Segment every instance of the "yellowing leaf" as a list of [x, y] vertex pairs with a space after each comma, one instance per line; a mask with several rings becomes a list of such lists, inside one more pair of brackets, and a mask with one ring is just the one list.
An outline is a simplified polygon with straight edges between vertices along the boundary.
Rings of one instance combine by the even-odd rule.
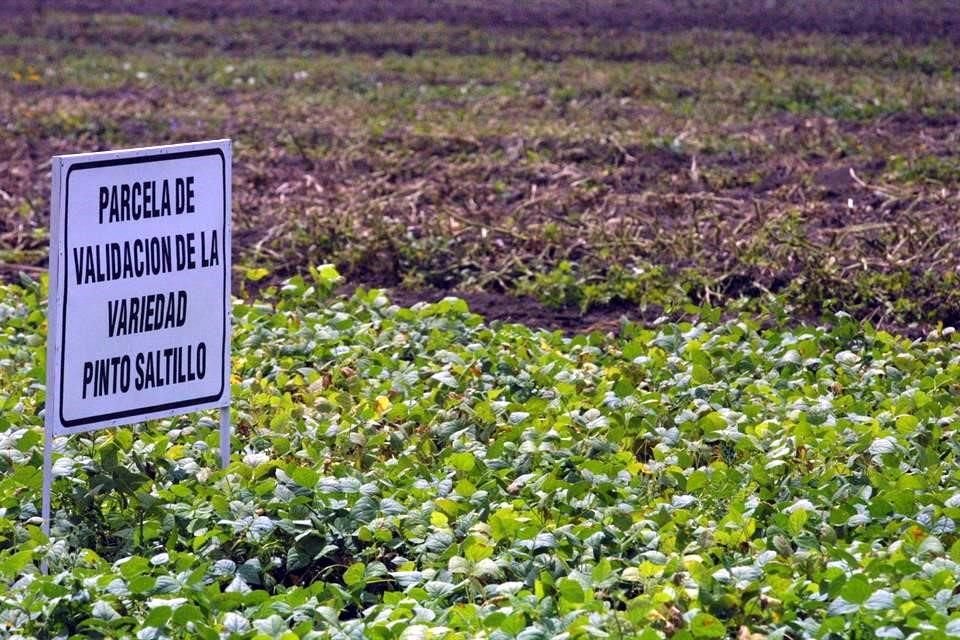
[[255, 268], [248, 268], [244, 274], [246, 279], [252, 282], [257, 282], [268, 276], [270, 272], [268, 269], [261, 267]]
[[379, 417], [389, 411], [393, 406], [391, 401], [386, 396], [380, 395], [376, 397], [375, 403], [376, 411], [376, 416]]
[[178, 460], [185, 456], [185, 448], [181, 445], [175, 445], [168, 448], [164, 453], [165, 457], [170, 460]]

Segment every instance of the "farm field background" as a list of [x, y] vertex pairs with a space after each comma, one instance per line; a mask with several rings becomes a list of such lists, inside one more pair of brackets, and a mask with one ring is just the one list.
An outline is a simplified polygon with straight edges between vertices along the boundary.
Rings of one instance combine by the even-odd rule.
[[[151, 3], [151, 13], [118, 13], [119, 4], [74, 2], [5, 5], [0, 38], [0, 635], [29, 637], [248, 638], [944, 638], [960, 636], [957, 448], [960, 293], [957, 33], [950, 2], [911, 3], [885, 9], [812, 1], [780, 7], [733, 1], [720, 18], [715, 3], [536, 3], [529, 12], [505, 2], [376, 5], [290, 2], [268, 6]], [[203, 414], [57, 441], [54, 536], [47, 542], [39, 531], [50, 155], [222, 137], [234, 139], [234, 463], [217, 469], [215, 422]], [[36, 570], [42, 556], [52, 563], [49, 577]]]
[[236, 144], [236, 248], [240, 264], [281, 277], [302, 271], [305, 264], [335, 263], [351, 283], [401, 287], [420, 297], [429, 289], [488, 292], [475, 301], [488, 312], [512, 306], [529, 319], [557, 314], [488, 294], [523, 293], [560, 308], [628, 310], [649, 320], [689, 303], [719, 305], [745, 297], [756, 302], [778, 293], [804, 318], [839, 308], [883, 326], [956, 324], [960, 310], [957, 285], [957, 48], [943, 33], [916, 31], [906, 43], [891, 36], [733, 32], [702, 30], [657, 32], [574, 26], [509, 28], [410, 22], [313, 22], [261, 16], [206, 19], [52, 12], [10, 18], [0, 42], [3, 129], [0, 180], [6, 214], [0, 224], [0, 258], [6, 275], [46, 263], [47, 159], [57, 153], [230, 136]]

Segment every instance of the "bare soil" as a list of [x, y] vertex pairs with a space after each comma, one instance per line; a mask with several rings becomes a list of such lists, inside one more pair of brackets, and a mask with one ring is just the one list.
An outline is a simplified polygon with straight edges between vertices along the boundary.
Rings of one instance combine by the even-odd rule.
[[[590, 276], [604, 277], [615, 265], [638, 261], [703, 276], [687, 293], [695, 304], [798, 291], [806, 295], [798, 314], [816, 314], [827, 299], [855, 304], [859, 316], [913, 332], [937, 321], [960, 325], [960, 299], [946, 279], [960, 275], [960, 176], [953, 64], [937, 42], [957, 41], [958, 2], [888, 3], [806, 1], [791, 3], [704, 0], [687, 2], [438, 1], [434, 2], [175, 2], [164, 0], [129, 7], [118, 0], [11, 1], [0, 6], [13, 20], [0, 29], [0, 54], [23, 63], [0, 78], [0, 279], [45, 268], [49, 156], [60, 153], [225, 136], [236, 139], [234, 253], [240, 263], [268, 264], [273, 280], [301, 272], [306, 264], [334, 260], [351, 283], [386, 287], [403, 303], [458, 294], [485, 316], [571, 331], [615, 326], [623, 316], [652, 322], [663, 310], [655, 303], [639, 306], [614, 297], [581, 316], [576, 306], [558, 311], [516, 293], [516, 283], [570, 260]], [[214, 84], [215, 69], [173, 74], [174, 86], [134, 80], [103, 88], [44, 80], [40, 72], [68, 60], [74, 49], [100, 65], [145, 55], [187, 61], [217, 54], [223, 60], [297, 64], [334, 59], [357, 67], [341, 77], [321, 66], [298, 91], [290, 79], [255, 86]], [[760, 56], [769, 50], [727, 29], [768, 36], [770, 42], [797, 33], [837, 33], [825, 54], [816, 39], [788, 39], [768, 69]], [[511, 83], [459, 66], [472, 53], [497, 70], [516, 63], [532, 75]], [[101, 11], [195, 18], [189, 35], [166, 19], [103, 21]], [[905, 85], [919, 105], [864, 110]], [[468, 124], [430, 131], [449, 111], [473, 118]], [[310, 102], [325, 91], [337, 97], [331, 105]], [[774, 100], [748, 109], [735, 101]], [[709, 122], [714, 106], [729, 115]], [[852, 55], [837, 47], [850, 37]]]
[[568, 332], [589, 332], [596, 331], [617, 333], [621, 320], [649, 322], [656, 320], [660, 315], [651, 310], [641, 313], [635, 305], [621, 303], [590, 310], [584, 314], [575, 309], [556, 309], [548, 307], [528, 296], [482, 291], [467, 291], [413, 290], [395, 288], [389, 290], [390, 300], [402, 306], [409, 306], [419, 302], [436, 302], [450, 295], [465, 299], [472, 312], [484, 316], [487, 320], [522, 324], [533, 327]]
[[293, 20], [357, 22], [444, 22], [449, 24], [485, 27], [593, 28], [660, 32], [692, 29], [739, 30], [763, 34], [818, 32], [852, 35], [896, 36], [910, 42], [960, 38], [960, 4], [955, 0], [919, 0], [907, 2], [864, 2], [860, 0], [795, 0], [787, 3], [770, 0], [591, 0], [531, 0], [523, 2], [511, 0], [394, 0], [387, 2], [376, 0], [275, 0], [271, 2], [252, 0], [159, 0], [132, 3], [125, 0], [8, 0], [0, 5], [0, 13], [19, 14], [56, 10], [87, 12], [120, 12], [206, 19], [234, 17], [281, 17]]

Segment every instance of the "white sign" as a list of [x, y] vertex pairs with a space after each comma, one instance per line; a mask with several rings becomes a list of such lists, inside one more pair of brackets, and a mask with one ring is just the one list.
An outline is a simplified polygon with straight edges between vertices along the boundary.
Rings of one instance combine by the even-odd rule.
[[63, 435], [179, 414], [204, 408], [227, 407], [230, 401], [230, 296], [231, 142], [226, 140], [121, 151], [59, 156], [52, 159], [50, 289], [46, 408], [48, 433]]

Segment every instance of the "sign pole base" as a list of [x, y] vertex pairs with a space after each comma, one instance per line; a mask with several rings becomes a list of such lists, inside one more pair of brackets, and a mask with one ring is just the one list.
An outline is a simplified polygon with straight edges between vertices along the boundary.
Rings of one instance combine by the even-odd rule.
[[[42, 518], [42, 531], [47, 538], [49, 543], [49, 539], [51, 528], [51, 502], [52, 468], [52, 438], [49, 429], [45, 429], [44, 436], [44, 451], [43, 474], [41, 518]], [[48, 561], [46, 555], [41, 562], [41, 571], [45, 576], [48, 572]]]
[[231, 452], [230, 443], [231, 427], [230, 410], [228, 406], [220, 410], [220, 449], [221, 467], [225, 468], [229, 465]]

